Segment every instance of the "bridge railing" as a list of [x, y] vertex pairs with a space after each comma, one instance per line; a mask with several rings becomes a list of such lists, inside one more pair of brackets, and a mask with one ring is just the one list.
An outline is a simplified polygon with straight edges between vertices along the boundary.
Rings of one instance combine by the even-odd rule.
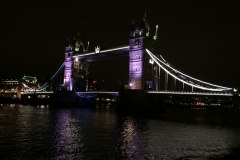
[[180, 91], [148, 91], [148, 93], [153, 94], [175, 94], [190, 95], [213, 95], [220, 96], [218, 95], [227, 96], [233, 96], [233, 93], [229, 92], [231, 93], [227, 92], [196, 92]]

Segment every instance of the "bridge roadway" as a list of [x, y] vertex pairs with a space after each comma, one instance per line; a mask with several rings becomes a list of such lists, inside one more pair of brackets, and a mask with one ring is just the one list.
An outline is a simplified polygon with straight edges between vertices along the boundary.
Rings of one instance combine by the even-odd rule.
[[[145, 92], [149, 94], [153, 94], [170, 95], [191, 95], [208, 96], [231, 96], [235, 95], [236, 96], [240, 96], [240, 94], [225, 93], [221, 92], [194, 92], [178, 91], [166, 91], [162, 90], [164, 91], [147, 91]], [[112, 92], [96, 91], [91, 91], [89, 92], [76, 92], [76, 94], [83, 95], [87, 95], [94, 94], [92, 95], [99, 94], [108, 94], [116, 96], [120, 95], [119, 94], [119, 92]]]
[[149, 94], [157, 94], [172, 95], [191, 95], [206, 96], [234, 96], [232, 95], [240, 96], [240, 94], [225, 93], [221, 92], [194, 92], [178, 91], [148, 91]]
[[[214, 92], [195, 92], [177, 91], [167, 91], [161, 90], [163, 91], [142, 91], [146, 94], [151, 94], [168, 95], [181, 95], [192, 96], [190, 95], [197, 96], [224, 96], [228, 97], [235, 96], [240, 96], [240, 94], [238, 93], [234, 94], [232, 93]], [[85, 97], [92, 96], [93, 96], [101, 94], [116, 96], [119, 96], [119, 92], [109, 91], [95, 91], [79, 92], [77, 91], [73, 93], [77, 94], [75, 95], [81, 97], [87, 96]], [[45, 97], [40, 95], [50, 95], [54, 94], [55, 93], [52, 91], [47, 92], [26, 92], [20, 94], [23, 96], [28, 96], [35, 95], [39, 95], [39, 96], [40, 97]], [[136, 89], [135, 91], [137, 91]]]
[[131, 90], [125, 89], [118, 92], [91, 91], [89, 92], [76, 92], [72, 91], [72, 92], [67, 91], [67, 92], [62, 91], [50, 92], [28, 92], [22, 93], [21, 97], [21, 101], [25, 103], [31, 103], [62, 104], [66, 105], [73, 104], [80, 104], [84, 106], [84, 104], [90, 105], [92, 106], [96, 106], [96, 104], [101, 104], [101, 105], [110, 103], [111, 104], [117, 104], [122, 110], [128, 109], [132, 109], [133, 112], [136, 109], [149, 110], [156, 109], [156, 110], [165, 108], [166, 100], [170, 98], [171, 100], [171, 104], [178, 105], [177, 101], [181, 100], [185, 97], [188, 99], [192, 97], [204, 97], [202, 98], [211, 97], [214, 99], [218, 99], [219, 98], [224, 99], [224, 103], [231, 103], [233, 99], [238, 101], [240, 96], [239, 93], [234, 94], [230, 93], [199, 92], [167, 91], [157, 91], [135, 90]]

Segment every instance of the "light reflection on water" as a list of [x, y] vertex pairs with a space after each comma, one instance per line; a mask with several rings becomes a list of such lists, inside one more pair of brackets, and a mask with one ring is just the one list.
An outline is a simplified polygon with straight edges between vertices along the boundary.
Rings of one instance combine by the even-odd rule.
[[220, 159], [239, 158], [240, 144], [240, 117], [238, 111], [228, 110], [200, 110], [180, 109], [168, 110], [166, 114], [137, 114], [133, 115], [117, 113], [114, 107], [97, 107], [93, 109], [87, 108], [51, 108], [50, 106], [10, 105], [0, 105], [0, 159], [54, 159], [58, 160], [63, 159], [159, 159]]

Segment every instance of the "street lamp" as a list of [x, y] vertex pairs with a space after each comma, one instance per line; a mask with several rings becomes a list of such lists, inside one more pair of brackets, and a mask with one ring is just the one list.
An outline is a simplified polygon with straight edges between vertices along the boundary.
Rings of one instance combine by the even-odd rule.
[[154, 83], [153, 74], [153, 69], [154, 61], [155, 60], [151, 59], [150, 58], [149, 63], [152, 64], [152, 91], [153, 89], [154, 85], [153, 81]]
[[129, 84], [130, 88], [131, 90], [132, 88], [132, 83]]

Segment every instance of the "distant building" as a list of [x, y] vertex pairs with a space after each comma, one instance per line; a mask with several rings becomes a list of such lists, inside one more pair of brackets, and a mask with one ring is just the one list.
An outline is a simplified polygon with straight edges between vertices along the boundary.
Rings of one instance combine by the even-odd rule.
[[31, 91], [38, 88], [36, 75], [35, 77], [31, 76], [26, 76], [24, 75], [22, 79], [22, 87], [21, 91], [27, 92], [25, 91]]
[[0, 92], [3, 93], [16, 93], [18, 90], [19, 85], [20, 81], [20, 79], [0, 79]]
[[19, 91], [25, 92], [29, 90], [29, 88], [36, 89], [37, 87], [37, 79], [35, 75], [35, 77], [29, 76], [25, 76], [24, 74], [23, 78], [18, 78], [20, 79], [14, 78], [15, 79], [4, 78], [0, 79], [0, 92], [3, 93], [15, 93]]
[[23, 79], [22, 77], [23, 82], [30, 83], [31, 84], [35, 84], [37, 81], [36, 75], [35, 77], [30, 76], [26, 76], [24, 75]]

